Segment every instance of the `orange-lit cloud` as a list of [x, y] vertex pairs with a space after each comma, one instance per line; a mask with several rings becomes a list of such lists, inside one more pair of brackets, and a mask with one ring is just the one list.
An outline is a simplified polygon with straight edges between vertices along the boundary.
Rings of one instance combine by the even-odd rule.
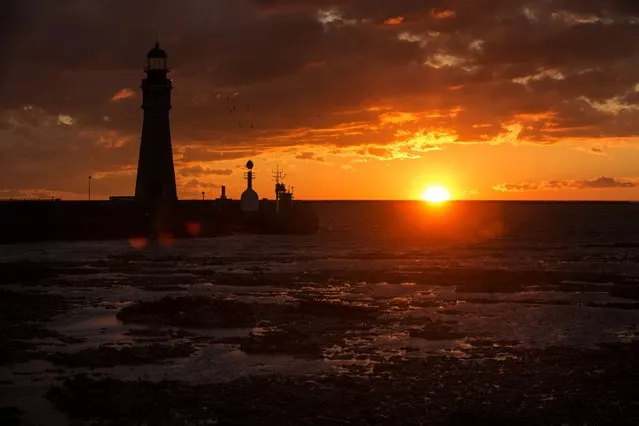
[[213, 175], [226, 176], [232, 175], [233, 171], [230, 169], [213, 169], [199, 165], [192, 165], [194, 166], [184, 167], [178, 168], [178, 173], [182, 176], [188, 177], [193, 176]]
[[430, 15], [431, 18], [439, 20], [447, 19], [451, 19], [456, 17], [456, 13], [455, 11], [446, 9], [447, 10], [431, 10]]
[[404, 22], [405, 18], [401, 16], [397, 16], [397, 17], [390, 18], [385, 20], [384, 23], [386, 25], [398, 25]]
[[74, 124], [75, 122], [76, 121], [72, 117], [68, 115], [60, 114], [57, 120], [59, 124], [69, 125], [70, 126]]
[[395, 142], [384, 145], [368, 145], [364, 147], [354, 149], [357, 154], [361, 157], [382, 160], [405, 160], [422, 158], [428, 152], [441, 150], [444, 145], [456, 142], [456, 136], [442, 132], [428, 132], [424, 130], [413, 132], [402, 130], [395, 133]]
[[111, 100], [115, 102], [116, 101], [118, 101], [130, 98], [134, 96], [135, 96], [135, 91], [134, 93], [131, 89], [125, 88], [120, 90], [111, 97]]
[[409, 112], [403, 112], [398, 111], [392, 112], [384, 113], [380, 115], [380, 122], [384, 125], [394, 125], [415, 122], [419, 120], [419, 116], [417, 114]]
[[515, 114], [513, 117], [514, 120], [518, 120], [526, 122], [537, 122], [541, 121], [548, 122], [552, 121], [555, 117], [555, 112], [543, 112], [541, 113], [525, 113]]
[[302, 152], [295, 156], [296, 159], [303, 160], [312, 160], [322, 162], [326, 161], [324, 157], [317, 156], [314, 152]]
[[593, 180], [562, 180], [534, 182], [525, 182], [513, 184], [507, 183], [494, 186], [493, 189], [500, 192], [524, 192], [547, 191], [570, 190], [597, 189], [630, 188], [634, 188], [639, 187], [639, 179], [619, 179], [607, 177], [601, 177]]

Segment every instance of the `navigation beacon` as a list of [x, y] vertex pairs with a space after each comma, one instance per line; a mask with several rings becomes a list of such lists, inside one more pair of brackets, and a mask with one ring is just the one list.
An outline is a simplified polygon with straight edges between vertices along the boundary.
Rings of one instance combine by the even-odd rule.
[[245, 172], [244, 177], [247, 181], [247, 189], [242, 193], [241, 198], [241, 210], [244, 212], [254, 212], [258, 211], [259, 207], [259, 198], [257, 193], [253, 190], [252, 185], [253, 180], [255, 177], [253, 170], [254, 164], [250, 159], [246, 164], [247, 172]]

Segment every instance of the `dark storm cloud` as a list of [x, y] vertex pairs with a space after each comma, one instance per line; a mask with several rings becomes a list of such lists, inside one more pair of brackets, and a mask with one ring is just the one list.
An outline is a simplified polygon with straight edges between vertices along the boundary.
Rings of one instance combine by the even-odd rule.
[[[267, 149], [309, 143], [341, 146], [374, 144], [373, 151], [393, 142], [396, 129], [457, 133], [459, 143], [498, 139], [513, 123], [521, 126], [518, 139], [551, 144], [563, 138], [630, 137], [639, 135], [638, 93], [635, 88], [639, 66], [639, 2], [615, 0], [303, 0], [271, 0], [97, 1], [5, 0], [0, 7], [0, 146], [1, 187], [14, 188], [22, 178], [44, 185], [46, 176], [75, 174], [75, 178], [55, 177], [58, 188], [96, 168], [103, 171], [129, 170], [135, 163], [141, 116], [138, 88], [144, 56], [159, 29], [161, 42], [168, 52], [174, 83], [173, 135], [178, 163], [220, 161], [251, 155]], [[417, 121], [380, 125], [385, 108], [420, 115]], [[26, 105], [40, 111], [37, 120], [25, 112]]]

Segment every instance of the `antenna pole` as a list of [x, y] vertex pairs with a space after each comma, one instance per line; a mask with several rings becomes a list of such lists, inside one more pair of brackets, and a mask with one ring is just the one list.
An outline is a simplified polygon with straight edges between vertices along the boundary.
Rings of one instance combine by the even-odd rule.
[[276, 169], [272, 171], [274, 180], [278, 184], [281, 182], [279, 181], [283, 179], [287, 176], [283, 173], [283, 170], [279, 170], [279, 164]]

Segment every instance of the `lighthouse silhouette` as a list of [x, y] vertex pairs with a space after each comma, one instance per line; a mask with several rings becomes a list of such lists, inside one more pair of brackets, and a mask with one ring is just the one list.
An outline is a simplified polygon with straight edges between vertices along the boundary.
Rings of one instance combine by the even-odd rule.
[[135, 200], [153, 204], [160, 204], [177, 200], [177, 196], [171, 139], [169, 113], [171, 109], [171, 99], [172, 83], [168, 76], [169, 71], [167, 54], [160, 46], [158, 41], [153, 49], [148, 52], [145, 69], [146, 77], [142, 81], [141, 87], [143, 96], [142, 108], [144, 112], [135, 193]]

